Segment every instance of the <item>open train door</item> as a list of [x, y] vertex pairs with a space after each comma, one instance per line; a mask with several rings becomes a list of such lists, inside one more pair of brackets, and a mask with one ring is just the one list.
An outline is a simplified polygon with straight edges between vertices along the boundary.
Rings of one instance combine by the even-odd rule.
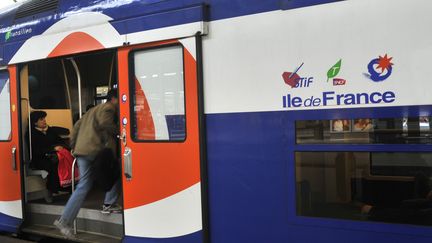
[[120, 113], [123, 169], [124, 219], [126, 241], [131, 239], [146, 242], [185, 242], [192, 243], [205, 242], [208, 237], [206, 216], [204, 179], [205, 170], [203, 160], [203, 133], [201, 87], [197, 73], [199, 60], [196, 49], [200, 50], [200, 37], [189, 38], [121, 48], [118, 53]]
[[0, 69], [0, 231], [13, 232], [17, 231], [23, 219], [21, 193], [20, 170], [19, 157], [20, 155], [19, 150], [20, 146], [19, 142], [18, 113], [17, 107], [18, 101], [16, 66], [12, 66], [8, 69]]

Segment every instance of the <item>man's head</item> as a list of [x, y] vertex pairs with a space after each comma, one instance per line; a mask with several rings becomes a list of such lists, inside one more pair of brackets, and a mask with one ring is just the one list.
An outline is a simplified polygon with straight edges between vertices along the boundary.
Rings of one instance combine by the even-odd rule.
[[31, 124], [35, 127], [43, 129], [47, 127], [46, 119], [47, 113], [43, 111], [33, 111], [32, 113], [31, 111], [30, 118]]
[[107, 95], [107, 100], [115, 105], [118, 105], [119, 101], [118, 100], [118, 90], [116, 88], [112, 88], [111, 91], [110, 89]]

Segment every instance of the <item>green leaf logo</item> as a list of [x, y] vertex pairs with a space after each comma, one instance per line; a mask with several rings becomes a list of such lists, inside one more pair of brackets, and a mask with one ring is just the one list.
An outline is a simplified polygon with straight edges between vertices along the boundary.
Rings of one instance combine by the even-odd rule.
[[11, 31], [8, 31], [5, 35], [5, 41], [8, 41], [11, 37]]
[[337, 63], [328, 70], [327, 75], [327, 81], [328, 83], [329, 79], [336, 77], [340, 71], [342, 59], [340, 59]]

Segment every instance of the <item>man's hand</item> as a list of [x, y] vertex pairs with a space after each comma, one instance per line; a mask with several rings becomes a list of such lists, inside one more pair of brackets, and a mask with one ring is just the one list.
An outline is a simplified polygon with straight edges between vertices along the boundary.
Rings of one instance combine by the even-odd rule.
[[55, 151], [59, 151], [65, 148], [61, 146], [55, 146], [54, 149]]

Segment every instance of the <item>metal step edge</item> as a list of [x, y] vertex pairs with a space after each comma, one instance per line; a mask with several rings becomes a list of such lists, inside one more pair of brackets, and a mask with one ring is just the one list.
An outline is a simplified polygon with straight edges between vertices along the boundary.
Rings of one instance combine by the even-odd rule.
[[[84, 232], [97, 234], [108, 235], [112, 237], [122, 237], [124, 234], [124, 230], [123, 225], [109, 223], [102, 221], [97, 221], [85, 219], [77, 218], [77, 230]], [[45, 226], [52, 227], [54, 221], [59, 217], [56, 215], [31, 213], [27, 213], [27, 219], [25, 223], [27, 226], [34, 225]]]
[[71, 239], [65, 237], [54, 227], [42, 225], [33, 225], [26, 227], [22, 228], [22, 232], [30, 234], [38, 235], [65, 240], [76, 242], [85, 243], [121, 243], [122, 238], [118, 237], [114, 237], [102, 234], [92, 233], [85, 232], [79, 231], [75, 238]]
[[[123, 224], [123, 219], [122, 214], [117, 213], [105, 214], [101, 214], [100, 210], [81, 208], [77, 218], [106, 222], [109, 223], [121, 225]], [[43, 214], [54, 215], [61, 216], [65, 206], [49, 205], [43, 204], [29, 203], [27, 206], [27, 212], [32, 213]]]

